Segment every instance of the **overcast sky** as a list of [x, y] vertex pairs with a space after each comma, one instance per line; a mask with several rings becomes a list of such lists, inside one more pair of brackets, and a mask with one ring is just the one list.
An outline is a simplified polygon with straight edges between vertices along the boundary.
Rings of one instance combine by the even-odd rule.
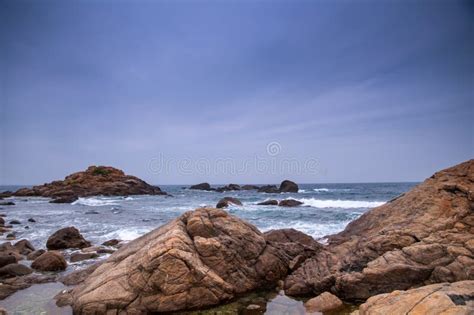
[[[95, 164], [111, 165], [156, 184], [185, 184], [206, 181], [213, 183], [273, 183], [288, 177], [298, 182], [420, 181], [438, 170], [474, 157], [474, 93], [474, 6], [466, 1], [185, 1], [0, 1], [0, 53], [1, 105], [0, 184], [37, 184], [57, 179]], [[213, 167], [223, 159], [233, 162], [238, 171], [218, 171]], [[292, 174], [282, 170], [284, 160], [301, 167]], [[258, 169], [257, 163], [274, 163], [277, 167], [268, 171]], [[318, 167], [307, 167], [307, 161], [316, 161]]]

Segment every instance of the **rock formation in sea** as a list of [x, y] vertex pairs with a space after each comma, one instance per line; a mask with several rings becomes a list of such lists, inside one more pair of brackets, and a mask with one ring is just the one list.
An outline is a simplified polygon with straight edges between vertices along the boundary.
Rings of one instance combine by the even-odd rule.
[[84, 171], [71, 174], [61, 181], [54, 181], [50, 183], [32, 187], [33, 188], [23, 188], [11, 194], [15, 196], [35, 196], [48, 197], [54, 199], [50, 202], [59, 203], [71, 203], [79, 197], [84, 197], [100, 195], [109, 196], [138, 195], [142, 194], [151, 195], [167, 195], [159, 187], [150, 185], [144, 181], [134, 176], [127, 175], [121, 170], [107, 166], [90, 166]]
[[228, 301], [238, 295], [258, 289], [274, 287], [278, 281], [288, 275], [290, 263], [298, 256], [310, 257], [318, 252], [320, 245], [310, 237], [294, 230], [286, 233], [273, 232], [268, 234], [269, 240], [253, 226], [223, 210], [210, 208], [201, 208], [186, 213], [167, 224], [125, 245], [98, 267], [80, 284], [69, 293], [75, 314], [103, 314], [120, 310], [124, 312], [135, 313], [167, 312], [207, 307]]
[[221, 199], [220, 199], [216, 205], [216, 208], [223, 208], [228, 207], [228, 206], [233, 204], [234, 205], [242, 206], [242, 202], [238, 199], [233, 197], [225, 197]]
[[410, 191], [386, 204], [367, 212], [355, 221], [351, 222], [343, 232], [329, 237], [327, 246], [315, 256], [307, 260], [284, 281], [287, 294], [295, 295], [310, 294], [316, 295], [329, 290], [343, 300], [364, 300], [374, 295], [399, 290], [403, 290], [432, 283], [474, 280], [474, 159], [438, 172]]

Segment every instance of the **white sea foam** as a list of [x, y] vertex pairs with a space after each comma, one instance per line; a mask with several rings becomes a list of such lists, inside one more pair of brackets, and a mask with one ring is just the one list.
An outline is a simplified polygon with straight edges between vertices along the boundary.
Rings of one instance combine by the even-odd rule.
[[317, 188], [313, 189], [315, 192], [327, 192], [330, 190], [327, 188]]
[[299, 193], [304, 193], [307, 191], [303, 189], [299, 189], [298, 192]]
[[150, 230], [151, 229], [143, 228], [124, 228], [104, 235], [103, 238], [107, 240], [110, 239], [119, 239], [125, 241], [130, 241], [135, 239], [149, 232]]
[[74, 205], [78, 205], [93, 206], [99, 206], [118, 205], [119, 203], [120, 202], [116, 199], [99, 197], [86, 198], [82, 198], [82, 197], [72, 203]]
[[312, 238], [324, 240], [320, 239], [325, 236], [337, 233], [343, 230], [350, 221], [343, 221], [336, 223], [319, 223], [313, 222], [289, 221], [281, 221], [266, 227], [262, 227], [261, 230], [264, 232], [274, 229], [293, 228], [304, 233], [312, 236]]
[[375, 201], [371, 201], [349, 200], [323, 200], [312, 198], [302, 198], [297, 200], [304, 203], [305, 205], [317, 208], [371, 208], [383, 205], [386, 202]]

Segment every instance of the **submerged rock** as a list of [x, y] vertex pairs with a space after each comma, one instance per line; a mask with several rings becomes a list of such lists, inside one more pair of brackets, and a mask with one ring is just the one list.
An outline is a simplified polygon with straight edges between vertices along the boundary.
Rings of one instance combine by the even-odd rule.
[[261, 288], [272, 287], [287, 274], [289, 262], [296, 253], [286, 253], [284, 249], [266, 241], [265, 236], [253, 226], [222, 210], [209, 208], [202, 208], [186, 213], [169, 223], [125, 245], [111, 256], [70, 293], [74, 312], [78, 314], [101, 314], [117, 311], [136, 313], [168, 312], [212, 306], [231, 299], [237, 295]]
[[6, 202], [0, 202], [0, 206], [11, 206], [15, 205], [15, 203], [10, 201]]
[[134, 176], [127, 175], [122, 171], [113, 167], [103, 166], [90, 166], [84, 171], [71, 174], [61, 181], [54, 181], [50, 183], [32, 187], [33, 188], [21, 188], [12, 195], [19, 196], [39, 196], [52, 198], [52, 203], [70, 203], [74, 201], [79, 197], [83, 197], [101, 195], [109, 196], [132, 195], [146, 194], [149, 195], [167, 195], [159, 187], [153, 186]]
[[281, 200], [278, 205], [282, 207], [295, 207], [299, 206], [303, 204], [304, 203], [294, 199], [283, 199], [285, 200]]
[[236, 198], [232, 197], [224, 197], [217, 203], [216, 208], [223, 208], [227, 207], [231, 204], [242, 206], [242, 204], [240, 200]]
[[83, 248], [91, 246], [90, 242], [86, 241], [79, 231], [74, 227], [68, 227], [59, 230], [52, 234], [48, 239], [46, 244], [47, 248], [51, 250], [55, 250], [73, 248]]
[[85, 260], [93, 259], [99, 257], [99, 256], [97, 253], [93, 252], [90, 252], [86, 253], [75, 253], [71, 254], [70, 261], [71, 262], [77, 262]]
[[365, 303], [360, 306], [359, 310], [356, 314], [362, 315], [381, 314], [454, 314], [474, 314], [474, 281], [458, 281], [460, 282], [435, 284], [424, 286], [418, 288], [405, 291], [397, 291], [387, 294], [382, 294], [371, 297]]
[[284, 281], [287, 294], [318, 294], [330, 290], [344, 300], [363, 300], [377, 294], [407, 289], [425, 284], [443, 282], [451, 282], [474, 279], [474, 244], [472, 237], [474, 230], [474, 159], [437, 173], [402, 196], [386, 204], [368, 211], [359, 218], [348, 225], [344, 231], [338, 234], [328, 237], [328, 244], [319, 254], [308, 259]]
[[278, 201], [276, 200], [268, 200], [264, 201], [256, 204], [259, 205], [276, 205], [274, 206], [278, 205]]
[[67, 269], [67, 263], [62, 254], [58, 252], [54, 251], [47, 251], [34, 260], [31, 266], [33, 269], [41, 271], [59, 271]]
[[118, 245], [121, 241], [121, 240], [116, 239], [113, 239], [106, 241], [102, 243], [102, 245], [107, 246], [114, 246]]

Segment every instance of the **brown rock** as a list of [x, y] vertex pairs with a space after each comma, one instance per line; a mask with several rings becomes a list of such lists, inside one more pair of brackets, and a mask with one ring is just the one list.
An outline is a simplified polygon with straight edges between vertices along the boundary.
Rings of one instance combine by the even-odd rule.
[[382, 294], [371, 297], [363, 304], [359, 307], [359, 315], [411, 314], [415, 315], [434, 314], [474, 314], [474, 281], [459, 281], [461, 282], [434, 284], [406, 291], [397, 291], [387, 294]]
[[41, 249], [34, 251], [27, 255], [27, 260], [34, 260], [40, 256], [47, 251], [43, 250], [45, 249]]
[[316, 312], [325, 312], [334, 311], [339, 309], [343, 306], [343, 302], [339, 298], [332, 294], [328, 292], [324, 292], [316, 297], [309, 300], [305, 303], [305, 307], [307, 311], [311, 313]]
[[0, 278], [8, 278], [22, 276], [29, 274], [33, 272], [30, 268], [24, 265], [16, 263], [12, 263], [0, 268]]
[[153, 186], [134, 176], [126, 175], [121, 170], [106, 166], [90, 166], [87, 170], [69, 175], [62, 181], [54, 181], [50, 183], [32, 187], [33, 188], [24, 188], [20, 189], [13, 194], [16, 196], [36, 196], [49, 197], [53, 199], [51, 202], [56, 203], [69, 203], [74, 201], [79, 197], [83, 197], [99, 195], [112, 196], [137, 195], [141, 194], [162, 195], [167, 195], [159, 187]]
[[206, 307], [214, 305], [255, 289], [275, 286], [278, 280], [285, 276], [288, 270], [289, 257], [284, 251], [266, 242], [264, 236], [254, 227], [222, 210], [207, 208], [202, 208], [185, 214], [165, 225], [125, 245], [112, 255], [81, 284], [74, 288], [71, 293], [74, 312], [78, 314], [94, 313], [101, 314], [118, 310], [130, 313], [168, 312]]
[[274, 206], [278, 205], [278, 201], [276, 200], [268, 200], [264, 201], [256, 204], [259, 205], [274, 205]]
[[47, 251], [34, 260], [31, 266], [33, 269], [41, 271], [59, 271], [67, 269], [67, 263], [61, 253], [54, 251]]
[[328, 237], [328, 245], [315, 256], [308, 259], [285, 280], [285, 292], [290, 295], [309, 294], [319, 294], [330, 289], [340, 298], [348, 300], [363, 300], [377, 294], [390, 292], [394, 290], [404, 290], [425, 284], [443, 282], [447, 281], [451, 282], [474, 279], [474, 254], [470, 248], [474, 224], [474, 213], [470, 197], [474, 187], [474, 159], [437, 173], [410, 191], [386, 204], [368, 211], [358, 219], [350, 223], [343, 232]]
[[280, 184], [279, 191], [282, 192], [288, 192], [297, 193], [299, 190], [299, 188], [297, 184], [289, 180], [285, 180]]
[[297, 200], [291, 199], [283, 199], [285, 200], [281, 200], [278, 205], [284, 207], [294, 207], [299, 206], [303, 204], [304, 203]]
[[7, 255], [14, 256], [16, 259], [18, 261], [23, 259], [22, 255], [18, 252], [17, 248], [15, 248], [10, 242], [7, 242], [0, 244], [0, 254], [3, 255]]
[[5, 222], [6, 221], [2, 218], [4, 217], [0, 217], [0, 226], [4, 226]]
[[71, 262], [77, 262], [85, 260], [93, 259], [98, 257], [99, 256], [97, 253], [93, 252], [88, 252], [90, 253], [75, 253], [71, 254], [70, 261]]
[[34, 246], [27, 240], [25, 239], [19, 241], [14, 244], [14, 248], [22, 255], [27, 255], [35, 250]]
[[48, 239], [46, 245], [48, 249], [53, 250], [73, 248], [84, 248], [90, 246], [90, 242], [86, 241], [80, 233], [75, 227], [68, 227], [59, 230], [52, 234]]
[[224, 197], [217, 203], [216, 208], [223, 208], [227, 207], [231, 204], [242, 206], [242, 204], [240, 200], [236, 198], [232, 197]]
[[17, 261], [16, 257], [12, 255], [0, 254], [0, 267], [6, 266], [6, 265], [14, 263], [17, 263]]

